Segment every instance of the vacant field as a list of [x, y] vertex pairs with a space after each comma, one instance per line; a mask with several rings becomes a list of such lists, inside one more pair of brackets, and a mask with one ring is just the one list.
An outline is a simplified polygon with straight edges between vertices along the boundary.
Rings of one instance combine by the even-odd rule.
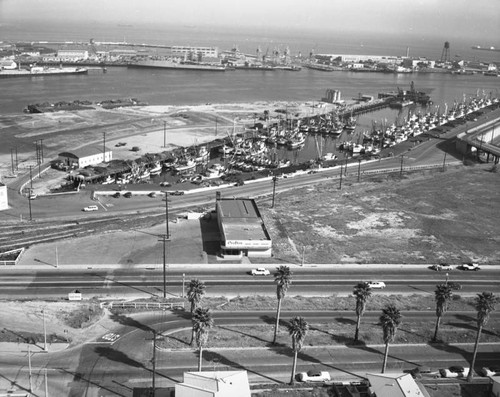
[[500, 224], [498, 216], [500, 212], [500, 174], [490, 163], [440, 171], [430, 171], [401, 177], [397, 174], [390, 176], [384, 175], [357, 183], [357, 176], [352, 174], [343, 185], [342, 191], [338, 189], [338, 181], [332, 181], [317, 186], [277, 195], [275, 209], [262, 205], [262, 213], [273, 240], [274, 257], [280, 261], [301, 262], [303, 252], [306, 263], [435, 263], [441, 261], [459, 263], [473, 259], [483, 263], [500, 264]]

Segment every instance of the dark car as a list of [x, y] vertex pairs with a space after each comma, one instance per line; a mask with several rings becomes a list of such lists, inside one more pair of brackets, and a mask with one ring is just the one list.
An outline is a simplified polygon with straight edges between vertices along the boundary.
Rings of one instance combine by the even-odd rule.
[[128, 198], [132, 197], [132, 192], [127, 192], [122, 195], [126, 198]]
[[117, 198], [118, 198], [122, 195], [121, 194], [120, 192], [117, 192], [113, 194], [112, 197]]
[[169, 193], [171, 194], [169, 195], [179, 196], [184, 195], [184, 191], [174, 191]]

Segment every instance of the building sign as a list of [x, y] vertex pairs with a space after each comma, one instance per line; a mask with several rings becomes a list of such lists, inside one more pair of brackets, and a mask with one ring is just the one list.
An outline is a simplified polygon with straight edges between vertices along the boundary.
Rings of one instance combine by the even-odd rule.
[[271, 241], [265, 240], [262, 241], [258, 240], [252, 241], [254, 240], [226, 240], [225, 245], [226, 248], [245, 249], [259, 248], [263, 248], [267, 249], [271, 247], [272, 244]]

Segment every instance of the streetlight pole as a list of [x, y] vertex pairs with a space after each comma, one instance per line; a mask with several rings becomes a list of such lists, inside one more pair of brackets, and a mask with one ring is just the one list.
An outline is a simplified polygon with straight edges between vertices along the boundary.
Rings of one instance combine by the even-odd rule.
[[343, 166], [341, 162], [340, 167], [341, 165], [340, 169], [340, 173], [339, 186], [339, 190], [343, 189], [342, 188], [342, 184], [343, 170], [342, 168]]
[[358, 162], [358, 184], [360, 181], [360, 170], [361, 160], [359, 157]]
[[401, 160], [400, 173], [400, 177], [402, 177], [403, 171], [403, 167], [404, 155], [401, 155]]

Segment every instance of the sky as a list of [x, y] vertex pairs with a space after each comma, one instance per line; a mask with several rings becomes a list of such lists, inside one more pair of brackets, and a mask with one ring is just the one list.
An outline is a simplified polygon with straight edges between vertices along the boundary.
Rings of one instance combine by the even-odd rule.
[[0, 0], [0, 24], [23, 23], [42, 20], [56, 24], [60, 21], [83, 21], [101, 23], [134, 24], [167, 24], [187, 26], [252, 27], [259, 29], [294, 29], [308, 31], [320, 30], [345, 34], [353, 33], [395, 35], [437, 36], [456, 38], [469, 38], [475, 42], [500, 46], [500, 0], [299, 0], [113, 0]]

